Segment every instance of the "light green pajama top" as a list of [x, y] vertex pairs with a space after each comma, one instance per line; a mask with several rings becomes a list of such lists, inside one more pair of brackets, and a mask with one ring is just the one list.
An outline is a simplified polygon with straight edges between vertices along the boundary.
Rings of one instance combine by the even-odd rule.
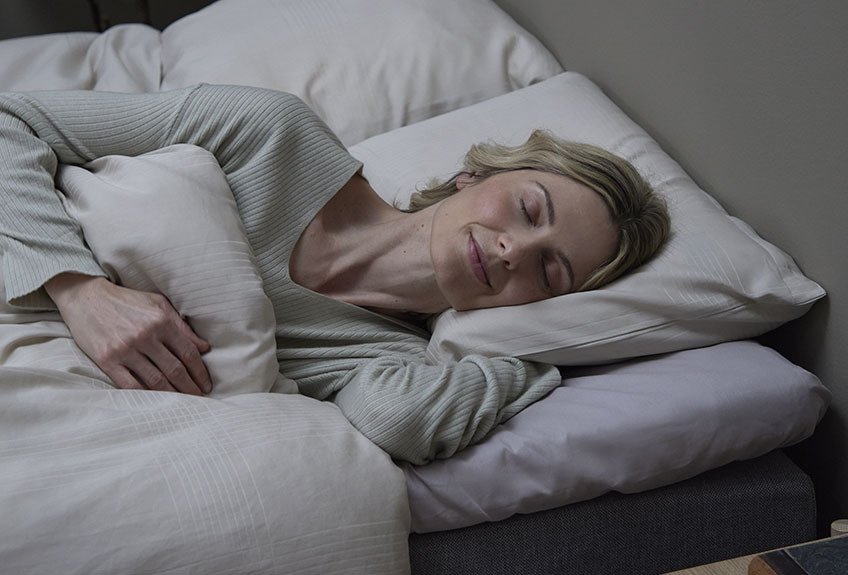
[[288, 275], [289, 256], [299, 236], [315, 214], [361, 167], [332, 133], [304, 103], [290, 94], [245, 87], [204, 85], [172, 92], [132, 95], [97, 92], [57, 92], [0, 94], [0, 245], [7, 298], [12, 305], [32, 309], [56, 308], [41, 286], [52, 277], [66, 271], [105, 275], [84, 242], [79, 225], [67, 215], [52, 182], [58, 163], [81, 164], [105, 155], [136, 155], [178, 143], [195, 144], [213, 153], [227, 176], [276, 317], [277, 356], [281, 373], [297, 382], [301, 394], [334, 402], [357, 429], [395, 458], [420, 463], [448, 456], [484, 438], [496, 425], [547, 394], [561, 382], [557, 368], [506, 357], [469, 356], [456, 363], [433, 365], [425, 361], [427, 333], [362, 308], [318, 294], [294, 283]]

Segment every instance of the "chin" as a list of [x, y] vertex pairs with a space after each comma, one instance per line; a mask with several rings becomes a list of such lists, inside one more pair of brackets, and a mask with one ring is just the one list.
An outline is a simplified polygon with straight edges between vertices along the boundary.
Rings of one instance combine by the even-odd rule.
[[499, 304], [490, 303], [474, 302], [463, 302], [451, 307], [456, 311], [470, 311], [489, 308], [491, 307], [495, 307]]
[[479, 308], [467, 301], [459, 301], [449, 301], [449, 308], [459, 312], [472, 310]]

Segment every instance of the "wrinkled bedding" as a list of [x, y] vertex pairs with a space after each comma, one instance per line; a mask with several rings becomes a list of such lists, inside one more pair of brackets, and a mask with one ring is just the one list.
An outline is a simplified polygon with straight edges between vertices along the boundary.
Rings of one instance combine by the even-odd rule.
[[[49, 369], [2, 366], [0, 370], [0, 508], [0, 560], [6, 573], [207, 573], [265, 572], [395, 574], [408, 572], [407, 546], [408, 514], [402, 474], [383, 453], [352, 428], [333, 406], [296, 395], [247, 394], [224, 401], [145, 391], [118, 391], [86, 376]], [[10, 330], [8, 324], [1, 326], [6, 339]]]
[[171, 393], [113, 389], [98, 368], [79, 350], [56, 312], [20, 313], [0, 304], [0, 509], [0, 561], [9, 573], [195, 573], [271, 572], [336, 573], [407, 573], [409, 516], [404, 475], [389, 457], [352, 427], [334, 405], [293, 394], [246, 393], [220, 399]]
[[[87, 573], [408, 573], [407, 533], [448, 529], [550, 508], [615, 490], [629, 492], [665, 485], [735, 459], [753, 457], [811, 435], [830, 398], [818, 379], [751, 342], [735, 342], [610, 366], [566, 371], [563, 387], [498, 429], [489, 439], [454, 458], [425, 466], [397, 465], [359, 433], [331, 405], [294, 394], [267, 394], [274, 365], [232, 359], [233, 349], [245, 357], [268, 346], [261, 288], [241, 316], [228, 318], [226, 335], [236, 323], [244, 338], [216, 348], [209, 365], [225, 375], [212, 398], [113, 389], [104, 374], [76, 347], [57, 312], [23, 313], [0, 302], [0, 563], [7, 572]], [[387, 199], [412, 187], [396, 183], [420, 177], [407, 163], [429, 161], [425, 176], [449, 175], [456, 166], [444, 154], [472, 137], [508, 139], [533, 128], [520, 115], [561, 115], [556, 107], [524, 101], [532, 96], [574, 102], [555, 90], [584, 82], [559, 73], [562, 69], [540, 44], [486, 0], [411, 0], [386, 11], [386, 1], [326, 0], [285, 3], [265, 0], [223, 0], [160, 31], [138, 24], [116, 26], [102, 34], [78, 33], [5, 40], [0, 51], [0, 90], [75, 89], [150, 92], [204, 82], [249, 84], [295, 92], [317, 111], [366, 164], [366, 175]], [[238, 289], [213, 288], [208, 327], [223, 326], [214, 313], [233, 309], [227, 297], [242, 297], [257, 285], [248, 268]], [[228, 200], [214, 165], [191, 177]], [[73, 210], [73, 185], [89, 185], [92, 174], [76, 168], [62, 172]], [[416, 133], [442, 150], [440, 154], [410, 154]], [[467, 110], [403, 132], [392, 129], [455, 109]], [[219, 246], [238, 240], [219, 225]], [[507, 117], [498, 106], [514, 100], [519, 105]], [[187, 271], [178, 258], [168, 257], [171, 267]], [[483, 135], [460, 126], [470, 120]], [[316, 35], [314, 25], [319, 19], [328, 26]], [[487, 100], [510, 91], [511, 100]]]
[[[292, 394], [242, 393], [269, 388], [267, 361], [237, 362], [225, 353], [210, 358], [210, 368], [219, 372], [217, 393], [211, 398], [111, 389], [106, 377], [74, 344], [56, 312], [25, 313], [0, 305], [0, 540], [0, 563], [6, 573], [32, 573], [409, 573], [407, 541], [410, 521], [404, 474], [391, 459], [352, 427], [333, 405]], [[3, 40], [0, 50], [0, 91], [80, 89], [125, 92], [154, 92], [203, 82], [248, 84], [292, 92], [302, 97], [348, 143], [536, 82], [562, 70], [552, 55], [489, 0], [408, 0], [331, 0], [313, 1], [222, 0], [160, 31], [138, 23], [116, 26], [101, 34], [80, 32]], [[216, 351], [241, 350], [243, 359], [267, 347], [261, 294], [255, 294], [242, 316], [228, 316], [226, 325], [207, 315], [207, 327], [231, 334], [233, 323], [242, 329], [242, 339]], [[257, 285], [246, 272], [240, 291], [206, 289], [224, 312], [227, 296], [240, 296]], [[232, 238], [223, 237], [217, 246], [232, 247]], [[252, 380], [239, 370], [264, 374]]]

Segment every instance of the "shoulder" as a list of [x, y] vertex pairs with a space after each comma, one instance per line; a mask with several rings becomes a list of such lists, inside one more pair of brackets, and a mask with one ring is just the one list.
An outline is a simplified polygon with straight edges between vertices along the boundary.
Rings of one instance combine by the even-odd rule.
[[190, 88], [192, 98], [202, 100], [214, 100], [231, 105], [239, 105], [248, 110], [266, 109], [271, 110], [289, 110], [296, 113], [314, 114], [310, 107], [297, 95], [281, 91], [251, 86], [215, 84], [199, 84]]

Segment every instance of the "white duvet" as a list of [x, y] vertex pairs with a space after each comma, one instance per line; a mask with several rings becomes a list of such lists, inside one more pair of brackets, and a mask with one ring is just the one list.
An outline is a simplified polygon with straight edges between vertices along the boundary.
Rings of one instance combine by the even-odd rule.
[[[296, 395], [251, 394], [220, 400], [169, 393], [113, 390], [89, 377], [50, 369], [0, 366], [0, 561], [4, 573], [62, 574], [169, 573], [308, 573], [319, 575], [336, 573], [387, 574], [407, 573], [408, 514], [403, 477], [387, 456], [351, 427], [333, 406]], [[40, 330], [23, 328], [19, 337]], [[11, 330], [7, 323], [1, 329], [7, 339]]]
[[333, 405], [294, 394], [249, 393], [218, 399], [159, 392], [115, 390], [102, 380], [102, 373], [74, 346], [64, 325], [54, 313], [22, 314], [0, 306], [0, 561], [4, 573], [296, 573], [408, 573], [407, 543], [409, 517], [404, 476], [387, 455], [356, 431]]
[[[56, 312], [22, 313], [0, 302], [0, 554], [0, 564], [13, 573], [407, 573], [406, 539], [410, 528], [405, 478], [388, 456], [359, 433], [333, 405], [296, 395], [294, 382], [281, 381], [275, 356], [273, 309], [265, 296], [232, 195], [220, 168], [211, 153], [193, 146], [176, 146], [134, 158], [108, 156], [82, 167], [61, 166], [56, 179], [67, 209], [81, 223], [89, 247], [112, 278], [128, 287], [164, 293], [213, 349], [204, 358], [216, 387], [210, 397], [113, 389], [104, 374], [78, 349]], [[274, 385], [291, 393], [267, 393]]]

